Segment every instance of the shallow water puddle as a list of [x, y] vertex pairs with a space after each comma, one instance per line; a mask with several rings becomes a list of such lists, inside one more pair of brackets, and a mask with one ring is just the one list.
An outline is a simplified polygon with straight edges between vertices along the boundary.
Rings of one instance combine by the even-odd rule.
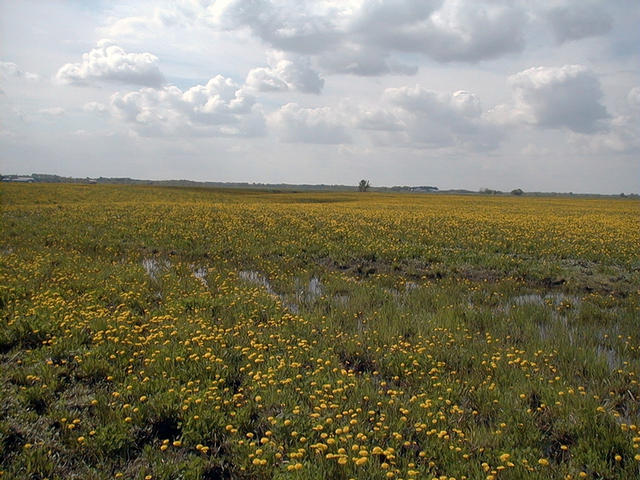
[[308, 295], [313, 298], [317, 297], [322, 295], [323, 288], [321, 283], [319, 279], [315, 276], [310, 279], [308, 287]]
[[142, 261], [142, 265], [145, 270], [147, 274], [152, 280], [156, 280], [163, 270], [166, 270], [170, 268], [171, 264], [168, 260], [164, 260], [160, 261], [154, 258], [144, 258]]
[[295, 293], [297, 303], [307, 302], [311, 302], [317, 298], [322, 296], [324, 288], [321, 282], [318, 277], [314, 276], [309, 280], [308, 284], [303, 283], [300, 279], [296, 279], [296, 295]]
[[320, 298], [334, 303], [341, 306], [346, 306], [350, 300], [350, 295], [342, 293], [323, 298], [325, 293], [325, 288], [320, 279], [316, 276], [311, 277], [308, 282], [298, 278], [295, 281], [294, 293], [278, 293], [272, 286], [267, 277], [258, 271], [252, 270], [243, 270], [238, 272], [238, 277], [242, 280], [257, 286], [263, 287], [269, 294], [278, 298], [283, 306], [294, 314], [298, 314], [303, 306], [312, 304], [316, 300]]
[[[299, 277], [295, 282], [295, 288], [294, 293], [284, 294], [275, 291], [266, 276], [258, 271], [252, 270], [243, 270], [238, 272], [238, 277], [243, 280], [250, 283], [264, 288], [269, 294], [277, 297], [285, 308], [296, 314], [300, 312], [300, 307], [304, 304], [308, 304], [323, 296], [324, 292], [324, 287], [320, 279], [315, 276], [311, 277], [308, 282], [302, 281]], [[342, 294], [332, 296], [334, 301], [344, 306], [348, 303], [350, 296]]]
[[411, 291], [416, 289], [420, 286], [415, 282], [411, 281], [406, 281], [405, 284], [405, 290], [407, 291]]
[[199, 267], [198, 269], [194, 268], [193, 273], [194, 277], [198, 279], [203, 285], [206, 288], [208, 288], [208, 283], [206, 279], [206, 275], [208, 274], [208, 269], [204, 267]]
[[580, 297], [572, 295], [567, 295], [563, 293], [551, 293], [544, 295], [534, 293], [530, 294], [525, 294], [512, 297], [506, 302], [497, 308], [500, 311], [508, 314], [512, 307], [530, 306], [549, 307], [557, 308], [562, 306], [567, 307], [576, 307], [580, 305], [582, 301]]
[[238, 272], [239, 278], [253, 284], [264, 288], [266, 292], [278, 298], [284, 307], [296, 314], [299, 313], [299, 308], [297, 304], [288, 300], [286, 296], [278, 293], [273, 289], [268, 279], [264, 275], [257, 271], [251, 270], [243, 270]]
[[267, 292], [273, 295], [279, 296], [273, 289], [270, 283], [267, 278], [258, 271], [250, 270], [243, 270], [238, 273], [239, 278], [255, 285], [261, 286], [265, 288]]

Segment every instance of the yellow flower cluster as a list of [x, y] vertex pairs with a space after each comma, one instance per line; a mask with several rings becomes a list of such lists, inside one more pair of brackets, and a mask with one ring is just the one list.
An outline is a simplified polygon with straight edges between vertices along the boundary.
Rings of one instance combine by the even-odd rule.
[[[0, 440], [11, 452], [1, 467], [17, 478], [61, 475], [66, 465], [87, 465], [112, 473], [126, 466], [127, 478], [174, 478], [184, 473], [251, 478], [475, 479], [484, 478], [633, 478], [640, 468], [639, 405], [640, 339], [638, 335], [638, 237], [636, 201], [606, 199], [280, 193], [110, 187], [4, 186], [3, 221], [7, 231], [0, 245], [0, 282], [2, 378], [11, 412], [0, 425]], [[73, 460], [45, 462], [50, 443]], [[30, 429], [16, 426], [17, 418], [30, 422]]]

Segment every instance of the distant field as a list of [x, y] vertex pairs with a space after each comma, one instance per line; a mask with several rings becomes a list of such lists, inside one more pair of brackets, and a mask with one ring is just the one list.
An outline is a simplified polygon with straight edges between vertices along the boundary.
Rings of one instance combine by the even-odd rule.
[[2, 479], [421, 479], [425, 478], [486, 479], [631, 479], [640, 477], [640, 202], [636, 200], [343, 193], [273, 193], [250, 191], [94, 185], [2, 184], [0, 188], [0, 475]]

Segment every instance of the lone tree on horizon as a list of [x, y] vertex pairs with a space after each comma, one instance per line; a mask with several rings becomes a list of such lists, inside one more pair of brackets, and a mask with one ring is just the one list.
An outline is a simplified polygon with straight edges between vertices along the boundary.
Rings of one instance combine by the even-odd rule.
[[370, 188], [370, 184], [368, 180], [362, 179], [359, 183], [358, 187], [358, 191], [361, 192], [366, 192]]

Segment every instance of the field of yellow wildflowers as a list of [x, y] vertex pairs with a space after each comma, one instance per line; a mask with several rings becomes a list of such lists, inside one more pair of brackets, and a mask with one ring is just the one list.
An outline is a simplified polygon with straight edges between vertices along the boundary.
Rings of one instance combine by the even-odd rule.
[[89, 185], [1, 185], [0, 292], [0, 478], [15, 479], [467, 479], [631, 479], [640, 477], [640, 274], [638, 200], [334, 193], [300, 193]]

